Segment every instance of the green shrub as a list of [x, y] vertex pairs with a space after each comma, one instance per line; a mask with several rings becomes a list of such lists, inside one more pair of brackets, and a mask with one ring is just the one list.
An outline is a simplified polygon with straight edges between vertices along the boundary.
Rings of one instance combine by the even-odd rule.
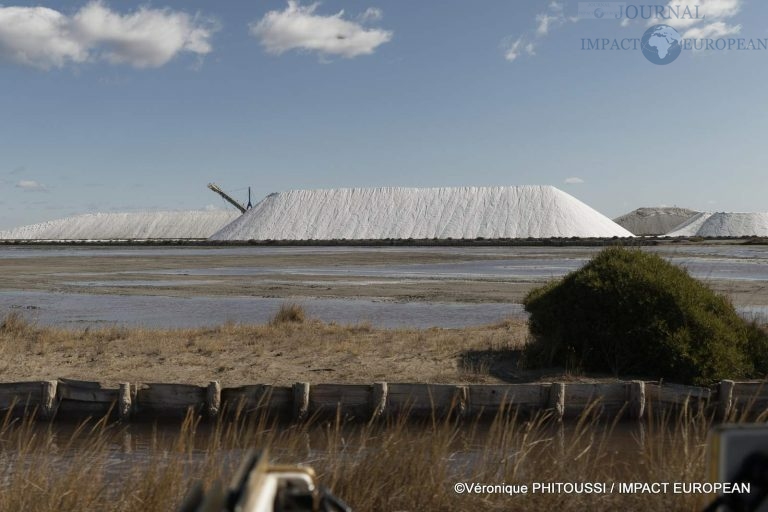
[[681, 383], [706, 384], [725, 378], [763, 378], [768, 372], [768, 333], [739, 317], [730, 301], [690, 276], [687, 271], [655, 255], [636, 250], [610, 248], [603, 251], [583, 267], [560, 280], [531, 291], [524, 300], [525, 309], [530, 313], [530, 328], [533, 339], [526, 349], [524, 361], [531, 367], [560, 366], [577, 371], [609, 372], [615, 375], [661, 378]]

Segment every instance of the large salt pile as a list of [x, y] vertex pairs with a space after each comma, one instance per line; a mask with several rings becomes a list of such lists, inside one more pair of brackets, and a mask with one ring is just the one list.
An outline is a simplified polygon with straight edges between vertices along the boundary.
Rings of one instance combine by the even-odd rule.
[[615, 222], [636, 235], [662, 235], [667, 233], [698, 213], [698, 212], [684, 208], [672, 207], [646, 207], [637, 209], [613, 220]]
[[216, 210], [212, 211], [167, 211], [116, 213], [98, 213], [86, 214], [34, 224], [0, 232], [0, 239], [80, 240], [150, 239], [169, 239], [206, 238], [239, 216], [240, 212]]
[[298, 190], [271, 194], [242, 216], [213, 235], [213, 240], [268, 240], [395, 239], [441, 239], [579, 237], [631, 237], [631, 233], [575, 198], [551, 186], [521, 186], [515, 187], [400, 188], [361, 188], [318, 190]]
[[694, 236], [707, 237], [731, 237], [754, 236], [768, 236], [768, 213], [764, 212], [757, 213], [701, 212], [667, 234], [670, 237], [690, 237]]

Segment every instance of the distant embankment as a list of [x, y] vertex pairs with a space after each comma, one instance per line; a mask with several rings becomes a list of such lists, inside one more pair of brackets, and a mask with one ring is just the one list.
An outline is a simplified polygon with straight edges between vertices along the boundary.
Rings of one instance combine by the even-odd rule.
[[511, 246], [542, 246], [549, 247], [572, 246], [598, 247], [619, 245], [631, 246], [655, 245], [666, 239], [632, 238], [583, 238], [574, 237], [570, 238], [510, 238], [488, 239], [483, 238], [469, 239], [362, 239], [348, 240], [344, 239], [322, 240], [223, 240], [201, 239], [136, 239], [114, 240], [79, 240], [13, 239], [0, 239], [0, 245], [65, 246], [209, 246], [213, 247], [266, 246], [277, 246], [298, 247], [307, 246], [330, 247], [355, 247], [359, 246], [384, 247], [388, 246], [409, 247], [437, 247], [476, 246], [480, 247]]
[[67, 421], [110, 414], [120, 420], [156, 421], [183, 417], [190, 412], [213, 418], [232, 413], [259, 414], [295, 421], [316, 417], [341, 415], [346, 418], [368, 421], [372, 419], [407, 415], [415, 418], [452, 415], [471, 419], [483, 415], [495, 415], [503, 411], [539, 412], [549, 410], [556, 419], [577, 417], [588, 409], [592, 412], [613, 417], [619, 414], [642, 420], [650, 409], [657, 413], [689, 406], [711, 410], [724, 420], [738, 415], [758, 415], [768, 410], [768, 388], [764, 382], [743, 382], [723, 381], [711, 388], [642, 381], [621, 381], [605, 383], [437, 384], [410, 383], [326, 384], [297, 383], [292, 386], [276, 386], [260, 384], [223, 388], [214, 380], [206, 386], [162, 383], [124, 383], [112, 387], [93, 382], [60, 379], [56, 380], [0, 384], [0, 410], [17, 417], [37, 412], [39, 419]]

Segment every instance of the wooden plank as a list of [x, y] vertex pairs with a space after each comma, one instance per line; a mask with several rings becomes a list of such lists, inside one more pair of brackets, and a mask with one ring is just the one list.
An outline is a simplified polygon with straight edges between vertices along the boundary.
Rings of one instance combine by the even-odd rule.
[[345, 416], [368, 417], [370, 413], [370, 403], [372, 399], [373, 386], [365, 384], [317, 384], [312, 385], [309, 396], [309, 404], [310, 414], [335, 414], [337, 409], [341, 408], [341, 414]]
[[31, 409], [42, 404], [43, 400], [43, 391], [44, 381], [32, 381], [30, 382], [24, 382], [4, 383], [0, 384], [0, 410], [8, 410], [14, 403], [16, 408], [23, 408], [27, 407]]
[[493, 413], [502, 408], [524, 408], [534, 410], [546, 408], [551, 384], [547, 383], [532, 383], [530, 384], [493, 384], [489, 385], [479, 384], [468, 385], [468, 392], [469, 414], [475, 414], [483, 412]]
[[99, 382], [81, 381], [66, 379], [59, 379], [57, 387], [58, 400], [71, 400], [87, 402], [98, 402], [110, 404], [116, 401], [119, 397], [119, 387], [111, 388], [102, 386]]
[[279, 415], [290, 414], [293, 406], [293, 388], [289, 386], [276, 386], [261, 384], [221, 389], [221, 399], [223, 405], [230, 414], [240, 408], [247, 413], [265, 410]]
[[733, 389], [733, 397], [741, 399], [749, 399], [764, 400], [768, 399], [768, 383], [762, 381], [758, 382], [732, 382], [731, 380]]
[[711, 390], [707, 388], [675, 384], [666, 384], [660, 385], [656, 383], [646, 383], [646, 392], [647, 400], [658, 402], [662, 405], [683, 405], [686, 403], [693, 404], [710, 401], [712, 394]]
[[591, 404], [598, 400], [603, 405], [617, 405], [622, 406], [628, 401], [628, 387], [626, 383], [622, 382], [614, 383], [568, 383], [566, 387], [566, 394], [565, 399], [567, 408], [577, 408], [584, 409]]
[[391, 415], [407, 413], [418, 415], [428, 415], [434, 412], [441, 415], [447, 413], [453, 408], [460, 408], [460, 401], [463, 387], [449, 384], [396, 384], [388, 383], [387, 413]]
[[731, 401], [732, 400], [731, 406], [737, 414], [747, 413], [751, 415], [761, 414], [768, 409], [768, 383], [760, 381], [754, 382], [740, 382], [732, 383]]
[[186, 414], [187, 410], [191, 408], [196, 411], [200, 410], [206, 405], [207, 390], [206, 386], [179, 384], [150, 383], [139, 385], [137, 390], [134, 411], [142, 415], [149, 414], [153, 415], [159, 419], [165, 416], [177, 416]]

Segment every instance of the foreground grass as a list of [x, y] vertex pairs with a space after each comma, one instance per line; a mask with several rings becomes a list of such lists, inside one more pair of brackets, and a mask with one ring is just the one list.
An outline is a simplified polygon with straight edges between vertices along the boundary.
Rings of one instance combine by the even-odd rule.
[[360, 383], [382, 380], [393, 382], [499, 382], [482, 354], [520, 350], [528, 336], [526, 322], [509, 320], [494, 325], [459, 329], [376, 329], [367, 324], [341, 325], [308, 319], [303, 310], [295, 305], [285, 305], [272, 321], [263, 325], [227, 324], [211, 328], [179, 329], [106, 328], [77, 330], [38, 326], [13, 312], [0, 322], [0, 375], [3, 381], [68, 378], [114, 382], [125, 381], [203, 383], [216, 379], [227, 385], [259, 383], [288, 384], [298, 381]]
[[537, 482], [664, 482], [705, 482], [705, 438], [711, 420], [704, 415], [688, 413], [649, 419], [644, 436], [631, 433], [628, 426], [598, 423], [588, 411], [575, 426], [563, 427], [544, 415], [526, 419], [503, 413], [490, 424], [459, 424], [448, 421], [433, 421], [420, 425], [398, 420], [386, 425], [344, 426], [337, 422], [280, 428], [261, 418], [223, 422], [205, 428], [190, 417], [170, 436], [148, 427], [141, 435], [101, 422], [83, 424], [66, 434], [33, 421], [5, 422], [0, 428], [0, 512], [24, 510], [59, 511], [93, 510], [150, 512], [175, 510], [196, 478], [209, 485], [216, 479], [229, 481], [247, 447], [270, 448], [273, 462], [308, 463], [317, 471], [321, 482], [359, 511], [434, 510], [449, 511], [472, 510], [694, 510], [701, 507], [707, 496], [628, 494], [532, 494], [513, 496], [502, 494], [455, 494], [455, 482], [526, 484]]

